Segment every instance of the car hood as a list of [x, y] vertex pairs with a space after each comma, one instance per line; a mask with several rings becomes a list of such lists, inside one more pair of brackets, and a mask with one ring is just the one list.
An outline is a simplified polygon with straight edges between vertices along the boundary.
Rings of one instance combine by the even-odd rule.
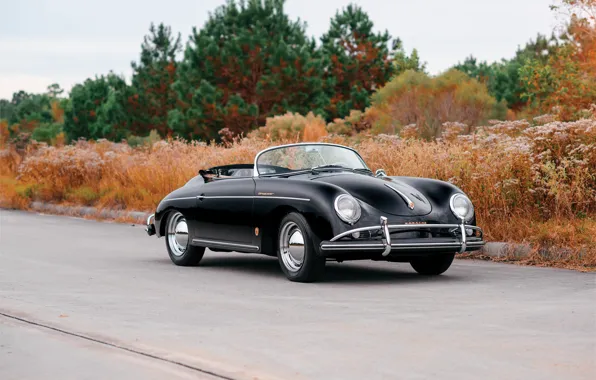
[[331, 173], [327, 174], [320, 174], [310, 178], [314, 181], [324, 182], [336, 185], [344, 189], [356, 198], [385, 213], [400, 216], [421, 216], [429, 214], [432, 209], [430, 201], [419, 191], [413, 187], [403, 182], [393, 178], [387, 177], [374, 177], [362, 174], [348, 173]]

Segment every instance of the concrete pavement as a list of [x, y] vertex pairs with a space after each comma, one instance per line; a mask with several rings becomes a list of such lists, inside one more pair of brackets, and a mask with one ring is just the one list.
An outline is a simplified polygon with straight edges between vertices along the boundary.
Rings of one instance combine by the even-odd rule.
[[275, 259], [252, 255], [207, 252], [201, 267], [180, 269], [169, 262], [163, 240], [147, 237], [141, 227], [11, 211], [0, 210], [0, 379], [85, 378], [156, 378], [307, 379], [478, 379], [522, 378], [527, 379], [591, 379], [596, 377], [596, 274], [572, 271], [457, 260], [445, 275], [435, 278], [418, 277], [407, 264], [365, 262], [329, 263], [325, 282], [310, 284], [291, 283], [284, 278]]

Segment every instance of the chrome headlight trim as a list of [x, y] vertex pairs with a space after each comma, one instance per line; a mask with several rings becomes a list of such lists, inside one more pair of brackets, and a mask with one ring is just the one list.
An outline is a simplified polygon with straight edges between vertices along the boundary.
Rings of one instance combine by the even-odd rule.
[[[473, 218], [474, 214], [474, 208], [472, 203], [467, 196], [461, 193], [458, 193], [453, 195], [450, 199], [450, 208], [453, 214], [460, 220], [469, 221]], [[467, 210], [466, 214], [462, 216], [462, 215], [456, 212], [455, 205], [455, 201], [459, 199], [460, 197], [466, 202], [467, 206]]]
[[[340, 219], [345, 222], [351, 224], [356, 223], [360, 219], [361, 215], [361, 208], [358, 202], [355, 198], [348, 194], [341, 194], [334, 200], [334, 207], [337, 214]], [[355, 207], [355, 215], [351, 217], [346, 215], [342, 213], [339, 207], [339, 202], [344, 199], [347, 199], [351, 201]]]

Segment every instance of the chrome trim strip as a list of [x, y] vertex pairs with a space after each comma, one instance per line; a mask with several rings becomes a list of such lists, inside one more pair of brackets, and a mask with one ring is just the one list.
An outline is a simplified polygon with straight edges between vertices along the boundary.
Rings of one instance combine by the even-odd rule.
[[183, 200], [194, 199], [198, 198], [195, 196], [194, 196], [192, 197], [187, 197], [173, 198], [165, 199], [165, 201]]
[[311, 199], [307, 198], [289, 197], [279, 196], [255, 196], [255, 198], [264, 199], [280, 199], [291, 200], [304, 201], [309, 202], [310, 200]]
[[392, 246], [391, 242], [391, 238], [387, 223], [387, 218], [381, 215], [380, 220], [380, 221], [382, 229], [383, 239], [383, 243], [385, 247], [384, 251], [382, 254], [383, 256], [387, 256], [391, 251]]
[[[403, 224], [401, 225], [389, 225], [387, 226], [389, 230], [404, 229], [411, 229], [434, 228], [460, 228], [461, 224]], [[339, 234], [332, 238], [330, 241], [335, 241], [341, 238], [353, 234], [351, 233], [376, 230], [379, 230], [383, 227], [379, 225], [380, 226], [374, 226], [358, 228], [347, 231]], [[483, 231], [481, 228], [477, 226], [465, 225], [465, 228], [470, 229]]]
[[216, 198], [224, 199], [228, 198], [229, 199], [277, 199], [292, 200], [309, 202], [311, 200], [308, 198], [291, 197], [277, 196], [210, 196], [198, 195], [200, 196], [189, 197], [185, 197], [165, 199], [165, 201], [183, 200], [196, 199], [218, 199]]
[[386, 183], [385, 186], [389, 188], [395, 192], [402, 197], [409, 209], [414, 209], [415, 205], [413, 201], [402, 192], [394, 187]]
[[315, 145], [334, 146], [342, 148], [348, 149], [356, 153], [356, 154], [361, 160], [365, 167], [369, 169], [361, 155], [354, 149], [349, 147], [338, 144], [326, 143], [318, 143], [320, 142], [312, 143], [307, 142], [305, 143], [297, 143], [281, 145], [270, 147], [263, 150], [257, 153], [254, 160], [253, 177], [258, 177], [260, 176], [258, 172], [257, 166], [258, 158], [264, 153], [268, 151], [280, 148], [285, 148], [294, 146]]
[[376, 230], [380, 230], [382, 226], [373, 226], [369, 227], [363, 227], [350, 230], [337, 235], [330, 240], [332, 242], [337, 240], [341, 238], [352, 234], [358, 232], [371, 231]]
[[205, 239], [196, 239], [196, 238], [192, 240], [192, 243], [214, 244], [218, 245], [222, 245], [226, 246], [244, 248], [248, 248], [252, 250], [259, 250], [258, 246], [249, 245], [238, 243], [234, 243], [222, 241], [218, 241]]
[[[347, 250], [370, 249], [384, 249], [385, 245], [382, 243], [370, 243], [366, 244], [321, 244], [321, 250]], [[391, 248], [402, 248], [404, 247], [410, 249], [425, 249], [431, 247], [435, 247], [453, 248], [461, 246], [461, 242], [445, 242], [443, 243], [395, 243], [391, 244]], [[476, 242], [471, 242], [466, 245], [468, 246], [481, 246], [485, 244], [484, 240]]]
[[383, 249], [384, 245], [382, 243], [378, 243], [376, 244], [340, 244], [322, 244], [321, 247], [322, 250], [342, 250], [344, 249], [351, 250], [371, 248], [378, 249]]
[[305, 201], [307, 202], [311, 200], [308, 198], [289, 197], [279, 196], [198, 196], [195, 198], [202, 199], [281, 199], [288, 200]]
[[483, 240], [479, 240], [481, 241], [469, 241], [467, 242], [467, 246], [485, 245], [485, 241]]

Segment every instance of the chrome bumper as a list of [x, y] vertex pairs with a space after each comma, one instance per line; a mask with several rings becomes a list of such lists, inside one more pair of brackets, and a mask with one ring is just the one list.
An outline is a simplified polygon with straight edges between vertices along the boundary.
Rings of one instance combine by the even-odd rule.
[[146, 226], [145, 230], [149, 236], [151, 236], [156, 234], [156, 229], [154, 224], [152, 223], [151, 222], [152, 218], [155, 222], [155, 214], [151, 214], [147, 219]]
[[[418, 225], [412, 224], [388, 225], [387, 218], [382, 216], [380, 219], [380, 225], [360, 228], [350, 230], [337, 235], [328, 241], [323, 241], [320, 246], [321, 251], [367, 251], [382, 252], [382, 256], [387, 256], [393, 251], [415, 251], [419, 250], [438, 251], [450, 250], [462, 253], [466, 251], [477, 250], [485, 244], [482, 238], [482, 229], [476, 226], [466, 225], [463, 221], [459, 224], [422, 224]], [[419, 230], [421, 229], [427, 230], [438, 229], [451, 229], [458, 232], [458, 236], [442, 238], [426, 238], [404, 239], [396, 239], [392, 243], [391, 231], [400, 230]], [[381, 232], [381, 240], [340, 240], [340, 239], [358, 232], [364, 232], [367, 231]], [[480, 237], [468, 237], [466, 230], [480, 231]]]

